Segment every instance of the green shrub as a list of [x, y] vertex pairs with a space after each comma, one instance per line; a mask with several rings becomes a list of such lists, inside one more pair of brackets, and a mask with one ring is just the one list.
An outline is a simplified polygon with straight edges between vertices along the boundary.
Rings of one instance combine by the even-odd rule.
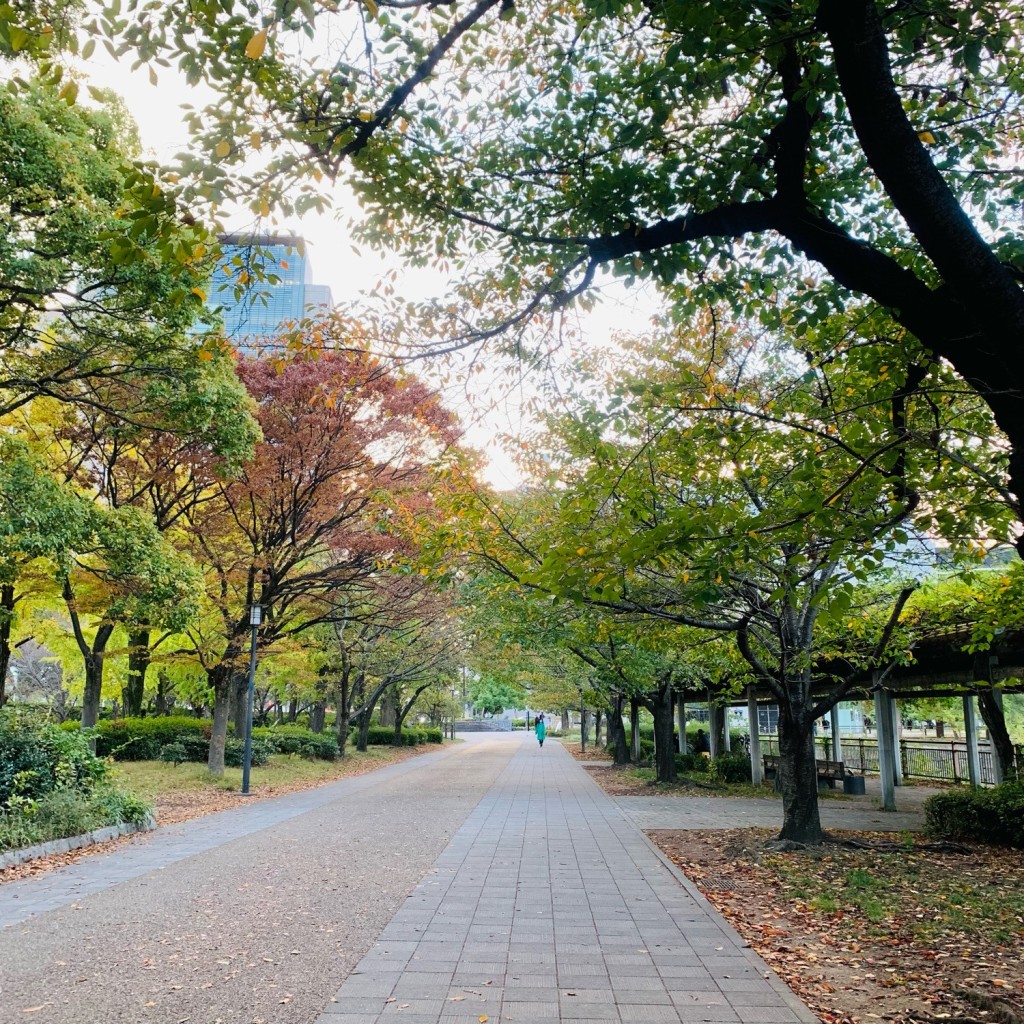
[[751, 762], [748, 754], [737, 752], [727, 752], [719, 755], [709, 762], [709, 776], [725, 783], [742, 783], [751, 781]]
[[926, 829], [933, 836], [950, 839], [973, 839], [990, 844], [1024, 848], [1024, 781], [1011, 781], [987, 790], [952, 790], [929, 797], [924, 804]]
[[[145, 718], [125, 718], [99, 721], [95, 727], [96, 753], [101, 757], [111, 757], [115, 760], [131, 761], [158, 759], [163, 746], [175, 743], [183, 743], [188, 739], [209, 738], [212, 723], [187, 716], [156, 716]], [[78, 727], [78, 723], [65, 723], [61, 728], [73, 731]]]
[[141, 824], [151, 813], [150, 807], [135, 795], [114, 789], [106, 785], [101, 785], [89, 793], [65, 789], [47, 794], [37, 801], [29, 812], [0, 814], [0, 852], [85, 833], [101, 827], [126, 823]]
[[[275, 751], [271, 744], [262, 739], [253, 737], [251, 748], [251, 766], [258, 766], [267, 764]], [[225, 765], [229, 767], [242, 767], [244, 758], [244, 740], [228, 739], [225, 746]]]
[[431, 727], [423, 727], [420, 731], [424, 737], [424, 742], [438, 744], [443, 743], [443, 734], [441, 728]]
[[330, 733], [315, 733], [308, 729], [293, 725], [278, 725], [253, 729], [253, 739], [258, 738], [270, 744], [276, 753], [296, 754], [311, 759], [333, 760], [337, 758], [338, 750], [336, 738]]
[[189, 760], [188, 752], [182, 743], [175, 742], [164, 745], [160, 750], [159, 759], [164, 762], [172, 763], [175, 766]]
[[103, 778], [107, 770], [107, 765], [90, 751], [87, 737], [79, 732], [66, 731], [35, 716], [22, 714], [20, 710], [9, 708], [0, 713], [0, 809], [14, 805], [23, 806], [51, 792], [67, 789], [87, 791]]
[[699, 772], [706, 773], [708, 764], [708, 759], [700, 754], [689, 751], [685, 754], [679, 753], [675, 754], [675, 759], [677, 771], [684, 772]]

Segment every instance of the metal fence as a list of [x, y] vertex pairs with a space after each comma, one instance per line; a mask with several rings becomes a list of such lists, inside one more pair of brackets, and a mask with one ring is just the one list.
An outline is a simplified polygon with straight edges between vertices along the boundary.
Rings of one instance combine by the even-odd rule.
[[[902, 772], [905, 777], [961, 782], [969, 781], [968, 752], [966, 741], [921, 741], [901, 740], [899, 744]], [[862, 773], [879, 773], [878, 740], [869, 740], [862, 737], [846, 737], [841, 739], [842, 761], [848, 770]], [[979, 742], [981, 782], [991, 784], [995, 782], [992, 751], [989, 742]], [[831, 760], [832, 742], [829, 737], [815, 741], [816, 756], [823, 760]], [[779, 753], [777, 737], [761, 736], [760, 743], [763, 753], [775, 754]], [[1017, 745], [1015, 749], [1015, 760], [1018, 770], [1024, 769], [1024, 746]]]

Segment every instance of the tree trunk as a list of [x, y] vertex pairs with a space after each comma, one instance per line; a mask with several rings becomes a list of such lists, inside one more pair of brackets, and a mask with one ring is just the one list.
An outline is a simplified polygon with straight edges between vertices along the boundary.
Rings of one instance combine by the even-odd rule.
[[1016, 778], [1016, 769], [1013, 743], [1009, 735], [1002, 706], [992, 689], [978, 691], [977, 697], [980, 713], [987, 730], [993, 753], [998, 759], [1004, 780]]
[[630, 704], [630, 729], [631, 733], [630, 738], [630, 755], [633, 763], [639, 763], [641, 759], [640, 749], [639, 722], [639, 702], [635, 699], [631, 697]]
[[309, 727], [312, 732], [319, 734], [323, 732], [325, 726], [326, 714], [326, 700], [318, 700], [311, 705], [309, 715]]
[[584, 748], [589, 744], [589, 730], [590, 718], [591, 716], [589, 710], [584, 709], [581, 716], [581, 741]]
[[292, 724], [296, 723], [298, 714], [299, 702], [297, 698], [292, 698], [289, 703], [288, 712], [288, 722]]
[[246, 674], [241, 672], [232, 672], [230, 705], [231, 711], [231, 720], [233, 724], [235, 737], [240, 738], [245, 734], [247, 714], [247, 700], [248, 680]]
[[660, 685], [655, 698], [649, 706], [654, 718], [656, 779], [660, 783], [672, 783], [676, 781], [676, 771], [674, 733], [673, 695], [670, 681], [665, 681]]
[[358, 719], [357, 751], [362, 752], [366, 752], [368, 744], [368, 732], [370, 724], [371, 710], [367, 709]]
[[385, 694], [380, 703], [380, 724], [384, 727], [396, 725], [396, 703], [394, 695], [390, 689]]
[[104, 624], [98, 628], [91, 648], [87, 653], [83, 652], [85, 675], [81, 724], [83, 729], [92, 728], [98, 720], [101, 698], [104, 669], [104, 657], [106, 647], [114, 628], [112, 624]]
[[820, 845], [823, 837], [818, 806], [817, 775], [812, 722], [795, 720], [792, 709], [784, 703], [779, 704], [779, 753], [778, 787], [782, 794], [784, 821], [779, 838], [809, 845]]
[[393, 731], [392, 746], [399, 747], [403, 745], [403, 726], [404, 716], [400, 714], [396, 711]]
[[139, 717], [142, 713], [146, 675], [151, 660], [150, 641], [150, 629], [139, 629], [129, 632], [129, 648], [126, 686], [121, 690], [125, 717]]
[[351, 725], [350, 712], [351, 707], [350, 702], [349, 681], [346, 673], [342, 679], [338, 688], [336, 704], [336, 719], [335, 726], [339, 757], [345, 757], [346, 749]]
[[713, 756], [719, 756], [725, 752], [725, 746], [724, 737], [726, 725], [726, 717], [725, 710], [717, 705], [709, 705], [709, 736]]
[[620, 692], [615, 697], [614, 708], [608, 719], [608, 739], [613, 748], [613, 760], [616, 765], [626, 765], [630, 762], [625, 726], [623, 721], [624, 697]]
[[213, 721], [209, 748], [208, 769], [211, 774], [223, 777], [225, 765], [225, 748], [231, 698], [235, 680], [227, 665], [221, 664], [208, 671], [209, 684], [214, 691]]
[[571, 729], [569, 713], [566, 709], [561, 712], [561, 731], [564, 735]]
[[601, 743], [602, 724], [603, 718], [602, 713], [599, 709], [594, 711], [594, 745], [596, 749], [600, 749]]
[[159, 716], [169, 715], [174, 699], [170, 692], [171, 688], [165, 671], [161, 668], [157, 673], [157, 689], [155, 701], [155, 714]]
[[6, 682], [11, 656], [10, 637], [14, 619], [15, 593], [13, 584], [4, 584], [0, 589], [0, 708], [4, 705], [7, 699]]

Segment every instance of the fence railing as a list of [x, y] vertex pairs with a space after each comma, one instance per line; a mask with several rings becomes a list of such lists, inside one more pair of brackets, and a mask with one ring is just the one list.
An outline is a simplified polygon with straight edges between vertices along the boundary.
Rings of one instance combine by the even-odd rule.
[[[930, 742], [901, 740], [899, 745], [902, 770], [904, 777], [942, 780], [953, 782], [965, 782], [969, 780], [968, 749], [965, 741]], [[879, 773], [878, 740], [869, 740], [862, 737], [841, 737], [842, 760], [848, 770], [863, 773]], [[995, 783], [992, 746], [986, 742], [979, 742], [980, 780], [988, 784]], [[816, 756], [824, 760], [831, 760], [833, 744], [830, 738], [815, 740]], [[761, 736], [760, 745], [763, 753], [774, 754], [779, 753], [777, 737]], [[1017, 745], [1015, 749], [1015, 761], [1019, 773], [1024, 768], [1024, 746]]]

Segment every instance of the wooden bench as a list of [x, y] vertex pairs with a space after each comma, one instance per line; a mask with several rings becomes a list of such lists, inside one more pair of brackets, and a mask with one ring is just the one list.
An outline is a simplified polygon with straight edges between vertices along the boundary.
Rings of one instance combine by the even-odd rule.
[[[842, 761], [816, 760], [817, 779], [819, 788], [826, 787], [830, 789], [835, 789], [837, 780], [842, 781], [848, 774]], [[779, 755], [767, 754], [763, 756], [764, 773], [765, 779], [778, 781], [778, 768], [780, 759]]]

